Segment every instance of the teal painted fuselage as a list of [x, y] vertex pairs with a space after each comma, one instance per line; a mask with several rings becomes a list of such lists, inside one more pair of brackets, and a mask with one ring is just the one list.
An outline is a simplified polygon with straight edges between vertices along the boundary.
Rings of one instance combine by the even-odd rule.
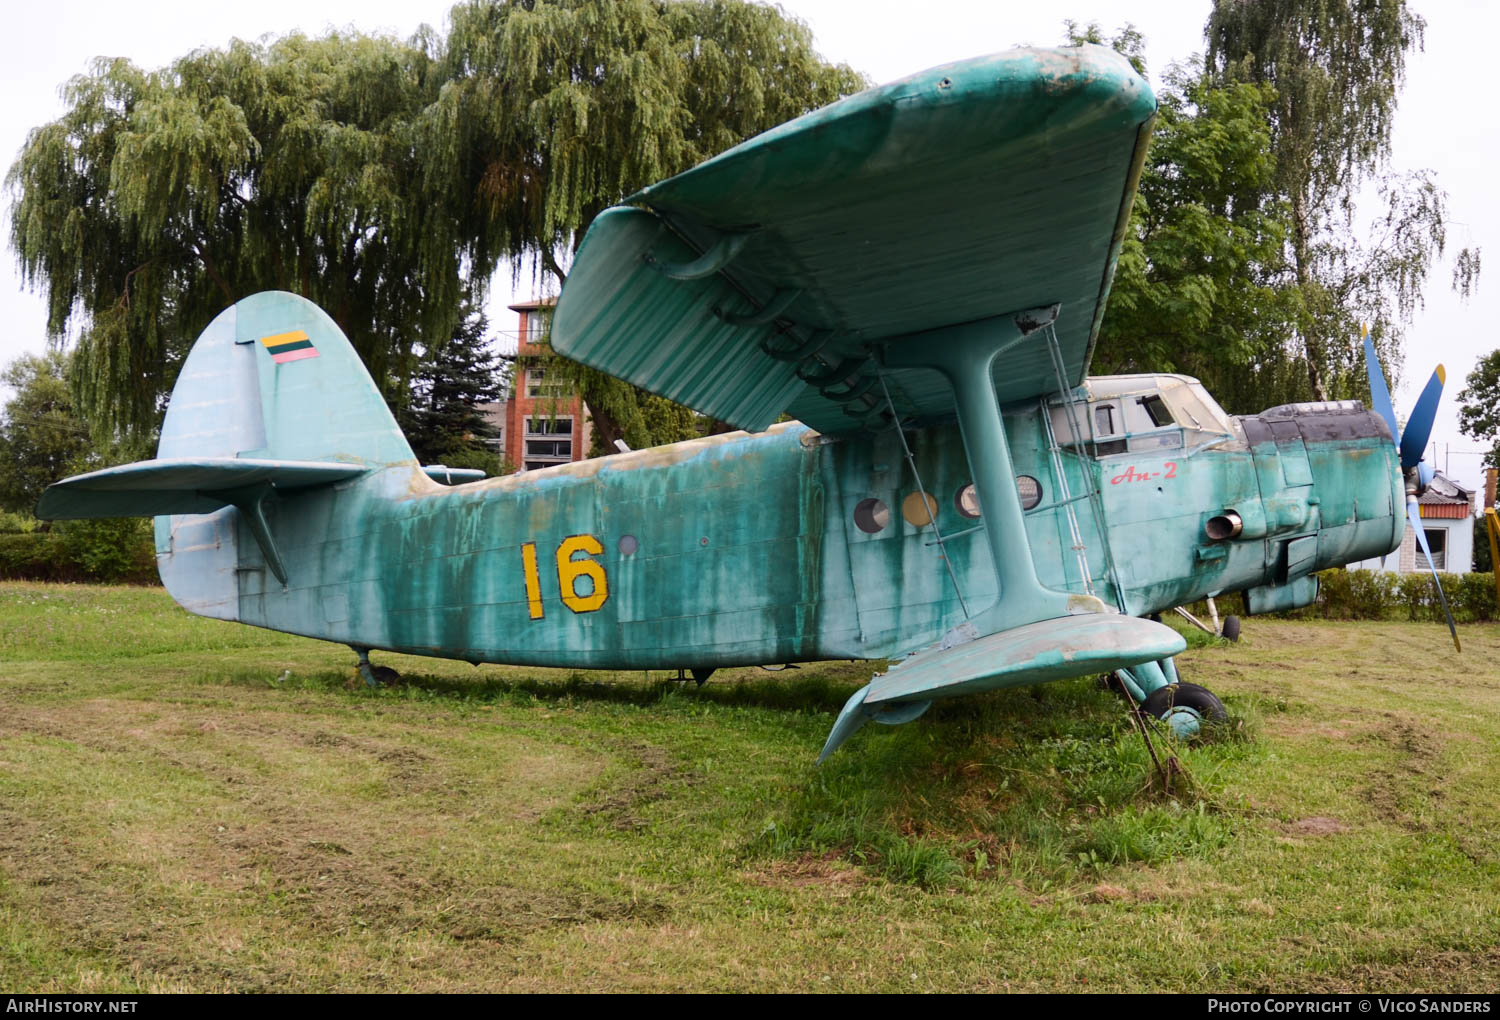
[[[410, 464], [376, 470], [351, 482], [278, 496], [267, 512], [288, 576], [284, 586], [273, 576], [243, 518], [232, 507], [208, 517], [163, 518], [158, 533], [163, 578], [190, 609], [208, 557], [236, 549], [233, 599], [220, 592], [211, 615], [360, 646], [478, 661], [604, 668], [698, 668], [839, 658], [893, 658], [933, 644], [994, 604], [999, 593], [987, 535], [962, 493], [972, 480], [961, 433], [955, 425], [909, 432], [910, 462], [896, 431], [857, 440], [831, 439], [791, 422], [758, 435], [737, 433], [454, 487], [438, 486]], [[1225, 591], [1288, 587], [1314, 570], [1389, 549], [1399, 538], [1401, 504], [1390, 441], [1363, 411], [1343, 411], [1352, 426], [1313, 440], [1298, 434], [1256, 442], [1259, 418], [1194, 429], [1173, 423], [1113, 440], [1093, 433], [1081, 445], [1062, 442], [1066, 411], [1052, 401], [1009, 407], [1003, 417], [1015, 472], [1035, 482], [1025, 542], [1041, 584], [1141, 616]], [[1161, 389], [1154, 377], [1091, 380], [1090, 421]], [[1244, 522], [1240, 535], [1215, 541], [1204, 525], [1230, 511]], [[923, 488], [936, 509], [934, 526], [923, 513]]]

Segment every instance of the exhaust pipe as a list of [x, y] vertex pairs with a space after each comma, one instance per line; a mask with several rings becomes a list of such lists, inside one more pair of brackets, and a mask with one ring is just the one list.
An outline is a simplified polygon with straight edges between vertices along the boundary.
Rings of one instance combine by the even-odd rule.
[[1205, 531], [1208, 538], [1214, 541], [1219, 541], [1234, 538], [1240, 535], [1243, 529], [1243, 520], [1235, 510], [1228, 510], [1211, 518], [1205, 523]]

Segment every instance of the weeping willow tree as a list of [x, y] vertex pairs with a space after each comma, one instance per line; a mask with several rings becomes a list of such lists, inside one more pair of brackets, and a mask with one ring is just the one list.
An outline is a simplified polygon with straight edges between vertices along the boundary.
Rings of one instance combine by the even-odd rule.
[[[157, 71], [109, 59], [67, 84], [64, 116], [33, 131], [7, 179], [14, 201], [11, 241], [29, 285], [46, 291], [52, 339], [78, 338], [73, 383], [90, 422], [102, 432], [149, 429], [192, 338], [225, 306], [256, 291], [275, 287], [302, 294], [324, 307], [342, 327], [394, 405], [405, 401], [421, 351], [436, 356], [458, 327], [462, 301], [479, 297], [502, 259], [561, 280], [570, 255], [594, 215], [625, 195], [864, 84], [857, 74], [819, 59], [807, 28], [775, 8], [729, 0], [476, 0], [453, 7], [447, 40], [426, 31], [406, 42], [347, 33], [199, 50]], [[681, 413], [643, 415], [639, 391], [576, 365], [572, 369], [605, 436], [650, 446], [650, 421], [678, 422]]]
[[[864, 79], [844, 65], [830, 65], [816, 55], [808, 27], [774, 7], [732, 0], [527, 0], [504, 3], [482, 0], [454, 7], [444, 62], [445, 85], [431, 112], [445, 142], [439, 176], [475, 172], [478, 209], [504, 239], [504, 253], [516, 267], [529, 266], [560, 287], [573, 253], [595, 215], [644, 186], [689, 168], [745, 139], [865, 86]], [[606, 450], [621, 438], [634, 448], [685, 438], [696, 430], [691, 416], [612, 377], [557, 357], [554, 369], [577, 385], [588, 405], [597, 438]]]
[[[1401, 0], [1216, 0], [1207, 25], [1208, 64], [1219, 81], [1262, 83], [1275, 89], [1268, 120], [1275, 159], [1275, 188], [1290, 210], [1285, 249], [1301, 305], [1284, 355], [1303, 362], [1309, 394], [1319, 399], [1364, 395], [1365, 383], [1358, 324], [1366, 320], [1389, 365], [1398, 364], [1403, 330], [1420, 304], [1427, 276], [1446, 245], [1446, 196], [1428, 171], [1397, 175], [1390, 170], [1390, 136], [1408, 55], [1421, 47], [1425, 22]], [[1455, 261], [1453, 286], [1466, 296], [1477, 281], [1480, 265], [1478, 249], [1461, 251]], [[1362, 189], [1372, 185], [1381, 207], [1375, 215], [1361, 216], [1355, 205]]]
[[33, 131], [7, 179], [15, 199], [10, 240], [29, 284], [46, 290], [49, 334], [60, 341], [77, 325], [78, 348], [73, 381], [90, 422], [102, 430], [149, 428], [191, 340], [225, 306], [259, 290], [278, 288], [302, 294], [324, 307], [345, 331], [377, 379], [393, 393], [405, 391], [419, 337], [451, 335], [468, 281], [493, 271], [495, 248], [484, 223], [476, 222], [463, 180], [433, 178], [422, 155], [432, 129], [424, 115], [439, 85], [430, 46], [349, 34], [313, 40], [294, 35], [266, 45], [236, 41], [226, 49], [197, 51], [160, 70], [145, 71], [122, 59], [101, 61], [65, 88], [68, 111], [58, 120]]

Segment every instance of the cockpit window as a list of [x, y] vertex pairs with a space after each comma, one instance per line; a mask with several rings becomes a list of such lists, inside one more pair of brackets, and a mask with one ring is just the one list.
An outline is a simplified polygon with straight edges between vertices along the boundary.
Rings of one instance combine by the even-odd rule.
[[1154, 394], [1139, 398], [1139, 402], [1155, 426], [1160, 427], [1171, 425], [1176, 423], [1166, 403], [1160, 395]]
[[1202, 446], [1235, 436], [1233, 422], [1196, 380], [1177, 374], [1095, 377], [1088, 380], [1086, 397], [1073, 403], [1054, 396], [1048, 403], [1053, 436], [1059, 445], [1084, 447], [1095, 457]]

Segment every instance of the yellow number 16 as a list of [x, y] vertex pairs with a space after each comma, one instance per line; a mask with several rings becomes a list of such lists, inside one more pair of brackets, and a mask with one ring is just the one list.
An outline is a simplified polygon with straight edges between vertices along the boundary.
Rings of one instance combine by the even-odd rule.
[[[597, 538], [587, 534], [568, 537], [561, 542], [556, 551], [556, 563], [562, 601], [566, 607], [576, 613], [592, 612], [601, 608], [609, 595], [606, 573], [602, 565], [591, 557], [603, 554], [603, 546]], [[535, 543], [524, 543], [521, 548], [529, 613], [531, 619], [541, 619], [544, 614], [541, 595]], [[580, 577], [588, 577], [592, 583], [591, 592], [580, 595], [578, 584]]]

